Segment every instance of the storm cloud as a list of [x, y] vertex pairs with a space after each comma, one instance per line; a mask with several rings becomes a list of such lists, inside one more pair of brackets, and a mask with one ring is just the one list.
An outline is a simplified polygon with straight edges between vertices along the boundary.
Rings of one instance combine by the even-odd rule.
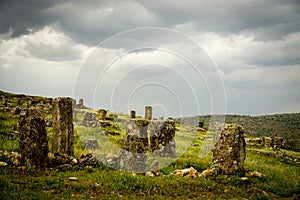
[[[86, 99], [87, 106], [104, 108], [125, 112], [136, 107], [142, 113], [143, 105], [152, 103], [167, 108], [167, 115], [190, 115], [225, 112], [243, 114], [257, 114], [281, 112], [300, 112], [300, 94], [298, 90], [300, 83], [300, 6], [299, 0], [250, 0], [243, 1], [229, 0], [220, 1], [188, 0], [183, 2], [167, 0], [141, 1], [128, 0], [121, 1], [97, 0], [85, 1], [57, 0], [51, 1], [29, 0], [24, 1], [10, 0], [1, 0], [0, 8], [0, 89], [14, 92], [50, 96], [69, 96]], [[167, 104], [168, 100], [174, 96], [163, 95], [156, 84], [139, 89], [135, 99], [125, 94], [136, 89], [137, 85], [149, 84], [154, 82], [166, 85], [166, 95], [175, 90], [186, 112], [182, 113], [176, 102]], [[113, 87], [116, 86], [114, 99], [110, 99]], [[100, 76], [106, 74], [102, 78], [107, 82], [102, 85]], [[197, 69], [200, 76], [195, 76]], [[154, 95], [147, 96], [148, 92]]]

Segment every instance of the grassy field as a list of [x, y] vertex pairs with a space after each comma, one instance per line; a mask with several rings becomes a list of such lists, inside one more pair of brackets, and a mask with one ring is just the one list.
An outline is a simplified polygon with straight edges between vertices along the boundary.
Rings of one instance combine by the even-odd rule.
[[[160, 158], [148, 155], [147, 168], [154, 159], [158, 159], [162, 168], [160, 172], [164, 175], [157, 177], [148, 177], [141, 175], [135, 175], [111, 169], [103, 164], [96, 168], [90, 168], [80, 169], [74, 166], [70, 171], [60, 172], [54, 169], [48, 169], [43, 171], [21, 170], [12, 166], [0, 167], [0, 199], [300, 199], [300, 166], [295, 160], [300, 162], [300, 153], [286, 150], [275, 151], [261, 146], [247, 146], [247, 155], [245, 166], [247, 170], [261, 172], [264, 177], [251, 177], [247, 180], [243, 180], [238, 176], [224, 176], [220, 175], [212, 179], [208, 178], [190, 178], [171, 175], [174, 170], [193, 167], [200, 172], [210, 167], [211, 163], [211, 151], [201, 149], [205, 145], [211, 145], [211, 132], [194, 132], [191, 127], [179, 127], [175, 137], [177, 159], [167, 158]], [[120, 129], [120, 135], [106, 135], [100, 128], [84, 127], [76, 123], [75, 128], [75, 156], [89, 152], [81, 146], [84, 139], [97, 139], [100, 148], [91, 152], [99, 158], [105, 158], [108, 153], [118, 153], [120, 141], [125, 135], [124, 124], [120, 123], [128, 119], [128, 115], [119, 113], [117, 123]], [[15, 138], [6, 134], [15, 131], [18, 116], [0, 113], [0, 151], [21, 151]], [[51, 141], [51, 128], [48, 128], [48, 140]], [[83, 115], [82, 109], [77, 116], [80, 121]], [[287, 157], [282, 157], [280, 153], [284, 153]], [[5, 161], [0, 155], [0, 161]], [[69, 177], [77, 177], [72, 179]]]

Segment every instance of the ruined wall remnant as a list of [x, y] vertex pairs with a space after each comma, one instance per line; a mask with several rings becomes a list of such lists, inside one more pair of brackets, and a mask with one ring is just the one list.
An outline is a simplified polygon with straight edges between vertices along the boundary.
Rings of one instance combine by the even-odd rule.
[[89, 112], [85, 112], [83, 118], [80, 123], [80, 125], [84, 126], [95, 127], [97, 126], [97, 123], [98, 121], [96, 117], [96, 113]]
[[133, 110], [131, 110], [130, 113], [130, 118], [132, 119], [136, 118], [136, 112]]
[[284, 141], [283, 137], [274, 137], [273, 141], [273, 145], [275, 146], [282, 147], [284, 145]]
[[140, 119], [131, 119], [128, 123], [126, 129], [126, 134], [127, 134], [123, 141], [121, 148], [125, 150], [129, 151], [133, 153], [144, 153], [147, 151], [148, 147], [148, 133], [147, 131], [149, 122], [148, 120]]
[[213, 151], [212, 168], [217, 170], [216, 171], [221, 174], [232, 174], [237, 173], [244, 174], [244, 161], [246, 157], [244, 133], [244, 129], [240, 126], [235, 124], [223, 124], [223, 128], [219, 136], [218, 135], [214, 145]]
[[150, 106], [145, 106], [145, 119], [147, 120], [151, 120], [152, 118], [152, 107]]
[[175, 152], [175, 150], [176, 144], [174, 139], [176, 130], [175, 123], [172, 119], [167, 119], [166, 121], [160, 120], [151, 120], [150, 124], [148, 129], [150, 138], [150, 149], [153, 154], [162, 157], [176, 157]]
[[273, 142], [271, 137], [263, 137], [263, 140], [265, 147], [272, 147], [273, 146]]
[[44, 117], [40, 110], [36, 108], [31, 108], [24, 111], [20, 118], [19, 125], [19, 130], [17, 136], [18, 136], [19, 144], [21, 150], [21, 154], [24, 159], [27, 166], [34, 168], [43, 168], [47, 167], [47, 161], [48, 147], [47, 134], [46, 130]]
[[53, 101], [53, 135], [52, 152], [56, 153], [54, 152], [70, 155], [74, 155], [74, 141], [73, 120], [72, 104], [73, 100], [71, 98], [59, 97], [60, 98], [55, 98]]

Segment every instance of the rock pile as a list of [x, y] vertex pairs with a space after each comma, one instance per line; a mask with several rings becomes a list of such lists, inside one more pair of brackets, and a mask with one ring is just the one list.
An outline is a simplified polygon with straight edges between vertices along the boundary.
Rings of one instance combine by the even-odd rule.
[[80, 123], [80, 125], [85, 126], [92, 127], [96, 127], [97, 125], [98, 119], [97, 121], [96, 113], [89, 112], [85, 112], [83, 118]]

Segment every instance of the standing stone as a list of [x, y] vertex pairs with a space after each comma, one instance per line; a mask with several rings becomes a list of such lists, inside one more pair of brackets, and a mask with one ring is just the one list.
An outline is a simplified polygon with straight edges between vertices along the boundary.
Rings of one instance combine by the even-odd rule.
[[59, 97], [60, 98], [55, 98], [53, 101], [53, 135], [52, 152], [55, 152], [65, 154], [72, 156], [74, 155], [74, 138], [73, 123], [72, 104], [73, 100], [71, 98]]
[[26, 110], [21, 117], [19, 124], [19, 129], [18, 133], [19, 145], [21, 150], [21, 154], [25, 161], [28, 167], [37, 168], [45, 168], [47, 165], [48, 145], [47, 138], [47, 134], [46, 130], [44, 117], [41, 113], [37, 108], [31, 108]]
[[244, 130], [241, 126], [234, 124], [224, 124], [221, 133], [217, 136], [217, 140], [214, 145], [213, 151], [212, 168], [216, 169], [217, 173], [222, 174], [226, 174], [226, 175], [239, 173], [240, 174], [245, 174], [244, 166], [244, 162], [246, 157], [246, 153], [245, 148], [246, 145], [244, 137]]
[[4, 96], [2, 98], [2, 107], [7, 107], [7, 102]]
[[267, 147], [273, 147], [273, 141], [271, 137], [263, 137], [264, 146]]
[[133, 110], [131, 110], [130, 113], [130, 118], [132, 119], [136, 118], [136, 112]]
[[100, 109], [99, 108], [98, 113], [99, 120], [106, 120], [106, 116], [107, 112], [105, 109]]
[[72, 99], [72, 105], [73, 111], [76, 106], [76, 100], [74, 99]]
[[[76, 122], [78, 121], [77, 116], [77, 111], [73, 109], [73, 121]], [[74, 107], [73, 106], [73, 108], [74, 108]]]
[[145, 119], [147, 120], [151, 120], [152, 118], [152, 107], [150, 106], [145, 106]]
[[84, 104], [83, 99], [79, 99], [79, 107], [84, 107]]

